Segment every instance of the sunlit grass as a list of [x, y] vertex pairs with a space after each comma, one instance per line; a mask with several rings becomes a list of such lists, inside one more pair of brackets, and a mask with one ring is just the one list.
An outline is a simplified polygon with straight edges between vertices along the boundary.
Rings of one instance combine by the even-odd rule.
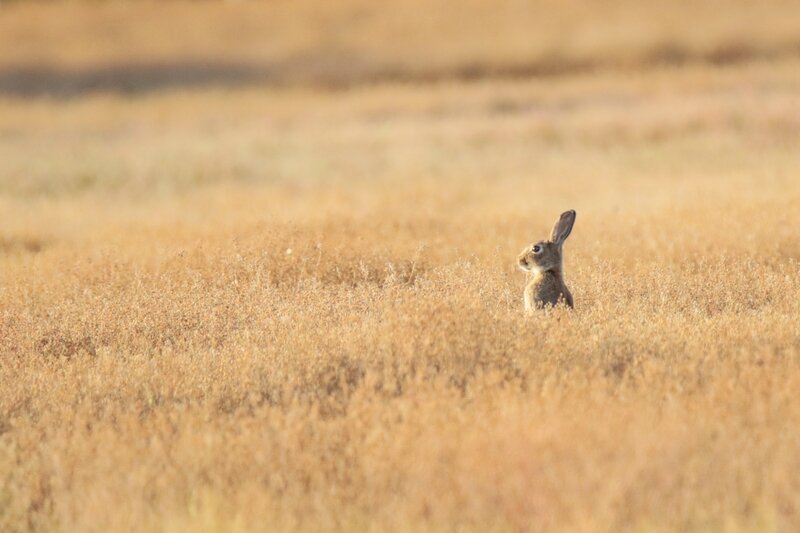
[[[702, 64], [610, 70], [551, 78], [363, 86], [347, 91], [270, 87], [158, 91], [133, 97], [91, 93], [74, 99], [4, 97], [0, 108], [0, 531], [123, 531], [450, 530], [481, 531], [787, 531], [800, 525], [800, 404], [795, 400], [800, 386], [800, 145], [800, 70], [796, 59], [752, 60], [724, 67]], [[565, 248], [566, 279], [575, 298], [575, 311], [558, 309], [526, 319], [522, 311], [523, 274], [514, 268], [520, 247], [547, 235], [557, 214], [575, 208], [578, 220]]]

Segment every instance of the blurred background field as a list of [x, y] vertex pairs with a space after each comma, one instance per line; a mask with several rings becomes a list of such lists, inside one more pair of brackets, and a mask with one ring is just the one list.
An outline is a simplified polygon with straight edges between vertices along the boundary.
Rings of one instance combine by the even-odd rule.
[[800, 14], [792, 1], [751, 2], [719, 0], [634, 2], [627, 0], [554, 2], [417, 0], [392, 1], [378, 4], [361, 0], [326, 2], [302, 0], [295, 2], [74, 2], [56, 7], [50, 2], [19, 2], [6, 7], [0, 27], [0, 63], [4, 68], [0, 86], [2, 93], [71, 95], [91, 90], [145, 91], [174, 86], [263, 84], [331, 86], [350, 86], [367, 82], [456, 80], [562, 74], [611, 67], [634, 67], [695, 62], [718, 65], [757, 59], [777, 59], [798, 55]]
[[[467, 531], [788, 531], [800, 526], [800, 298], [800, 8], [788, 1], [423, 2], [418, 0], [301, 2], [0, 2], [0, 531], [462, 530]], [[579, 214], [566, 248], [566, 276], [577, 310], [522, 317], [523, 274], [513, 266], [521, 247], [547, 235], [556, 216], [571, 207]]]

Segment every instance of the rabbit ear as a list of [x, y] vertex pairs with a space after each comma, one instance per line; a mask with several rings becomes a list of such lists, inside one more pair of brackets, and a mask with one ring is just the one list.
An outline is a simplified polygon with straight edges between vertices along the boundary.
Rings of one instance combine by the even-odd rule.
[[555, 223], [552, 233], [551, 240], [559, 246], [561, 246], [566, 239], [570, 234], [576, 218], [576, 212], [572, 209], [561, 214], [560, 218]]

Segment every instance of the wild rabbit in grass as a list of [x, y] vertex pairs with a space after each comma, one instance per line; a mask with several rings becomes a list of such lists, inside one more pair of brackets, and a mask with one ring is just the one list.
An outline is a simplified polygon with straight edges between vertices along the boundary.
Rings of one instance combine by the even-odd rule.
[[524, 306], [527, 313], [546, 307], [547, 305], [554, 306], [561, 302], [572, 308], [574, 303], [573, 298], [563, 279], [563, 243], [571, 233], [576, 217], [576, 213], [573, 209], [561, 214], [560, 218], [555, 223], [550, 240], [536, 242], [526, 247], [518, 257], [518, 266], [524, 271], [533, 275], [524, 290]]

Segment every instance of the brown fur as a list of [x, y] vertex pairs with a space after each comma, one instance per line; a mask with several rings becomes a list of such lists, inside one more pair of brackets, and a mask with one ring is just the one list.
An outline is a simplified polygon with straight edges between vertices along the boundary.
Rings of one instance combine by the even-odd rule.
[[524, 291], [524, 302], [526, 313], [549, 306], [554, 306], [561, 302], [572, 308], [574, 304], [573, 298], [563, 279], [563, 244], [570, 233], [576, 217], [575, 211], [571, 210], [563, 213], [554, 226], [551, 239], [534, 243], [524, 249], [518, 257], [518, 265], [522, 270], [533, 274]]

